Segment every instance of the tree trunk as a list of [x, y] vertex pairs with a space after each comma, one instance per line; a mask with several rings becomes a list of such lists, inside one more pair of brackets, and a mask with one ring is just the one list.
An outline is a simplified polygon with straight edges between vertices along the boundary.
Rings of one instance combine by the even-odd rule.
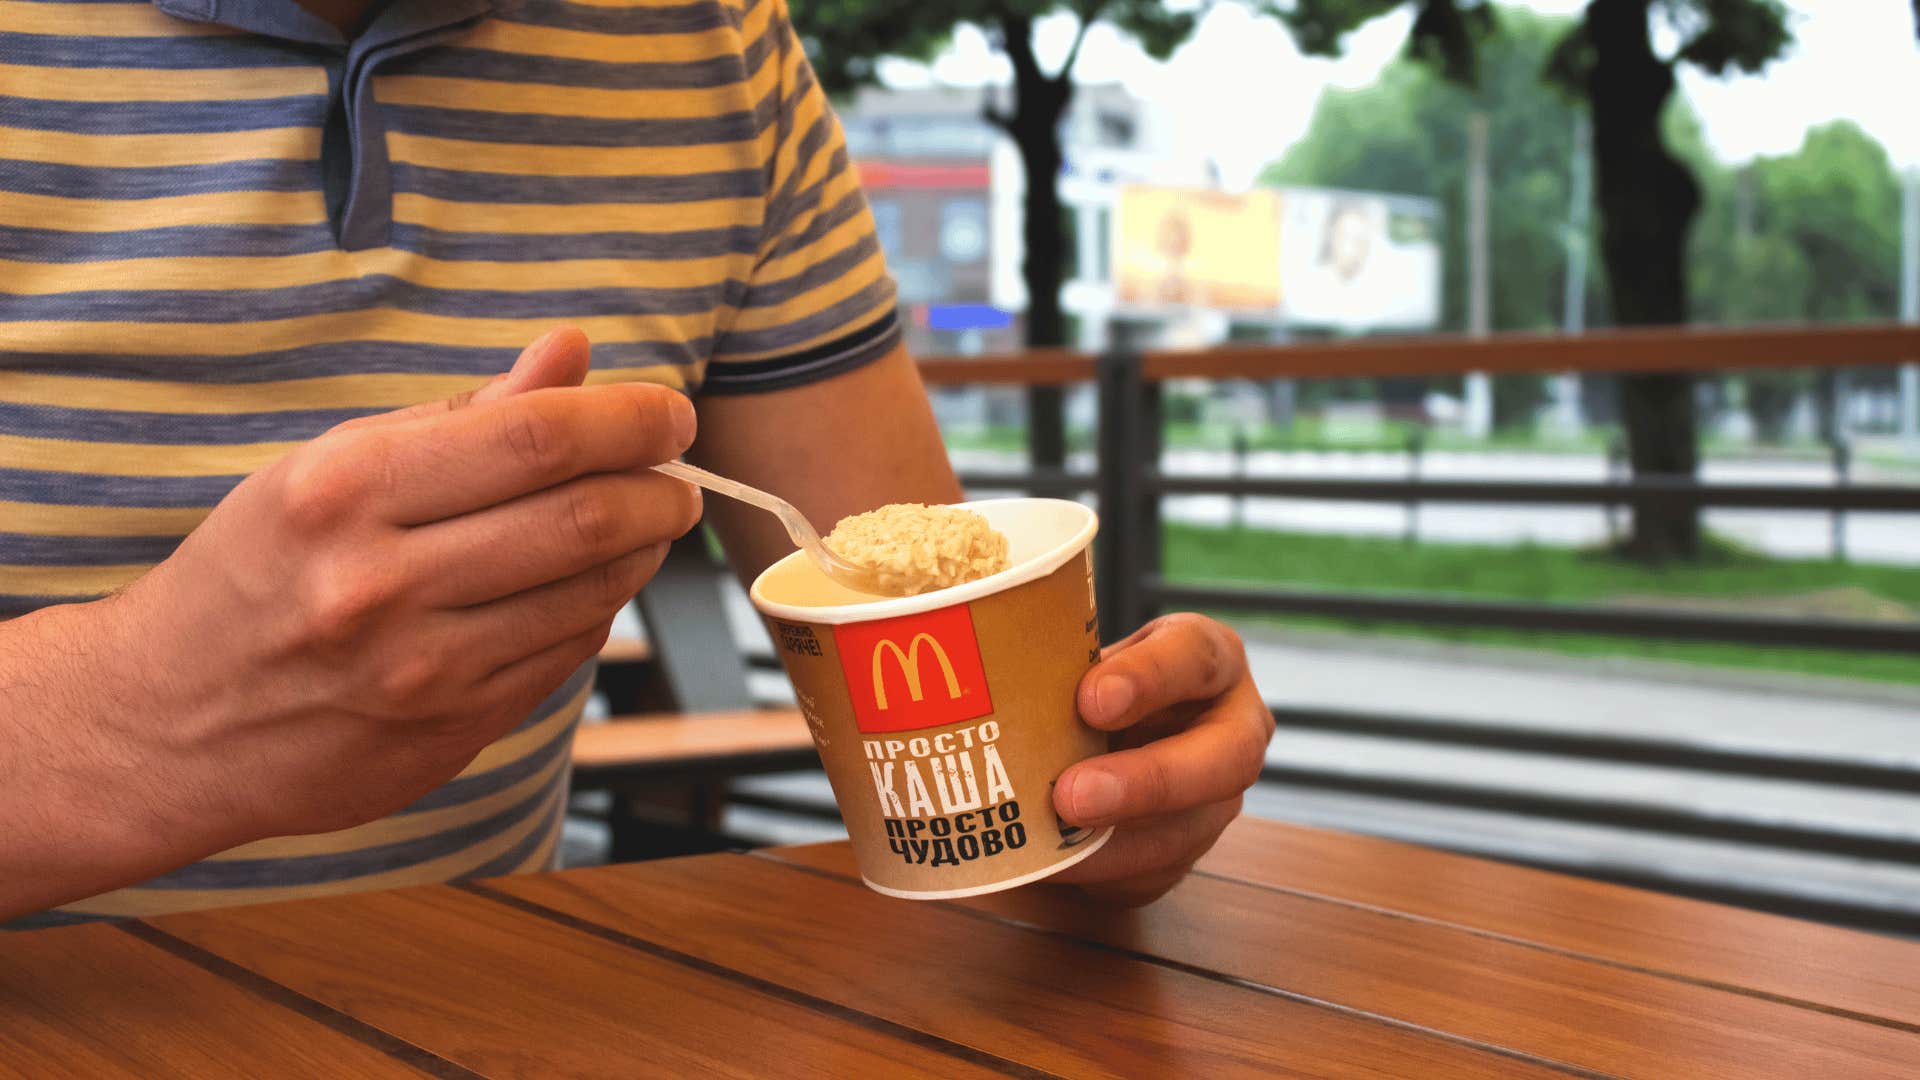
[[[1015, 115], [1015, 139], [1021, 150], [1025, 182], [1022, 275], [1028, 298], [1026, 341], [1029, 347], [1054, 347], [1068, 344], [1060, 294], [1063, 282], [1064, 258], [1063, 209], [1057, 186], [1063, 160], [1055, 122]], [[1065, 458], [1064, 397], [1060, 387], [1050, 386], [1029, 389], [1029, 457], [1035, 467], [1062, 467]], [[1036, 131], [1022, 125], [1037, 125]]]
[[[1072, 95], [1071, 70], [1048, 76], [1039, 66], [1031, 45], [1032, 22], [1021, 16], [1007, 16], [1003, 22], [1004, 44], [1015, 73], [1013, 111], [995, 119], [1014, 141], [1022, 159], [1024, 177], [1022, 274], [1027, 296], [1026, 342], [1029, 347], [1054, 347], [1067, 344], [1065, 320], [1060, 298], [1064, 275], [1065, 230], [1058, 185], [1063, 159], [1058, 126]], [[1063, 392], [1057, 387], [1035, 387], [1028, 390], [1029, 458], [1035, 468], [1062, 468], [1065, 455]]]
[[1022, 274], [1028, 294], [1027, 343], [1035, 348], [1067, 345], [1065, 320], [1060, 297], [1064, 274], [1064, 210], [1057, 186], [1064, 156], [1056, 132], [1058, 113], [1051, 117], [1016, 115], [1014, 136], [1022, 156], [1025, 184]]
[[[1592, 0], [1585, 19], [1596, 57], [1587, 88], [1593, 117], [1597, 199], [1601, 217], [1601, 251], [1616, 321], [1624, 325], [1683, 325], [1688, 319], [1684, 248], [1700, 202], [1699, 187], [1687, 169], [1664, 145], [1660, 118], [1676, 84], [1671, 66], [1653, 53], [1648, 30], [1649, 0]], [[1697, 425], [1691, 377], [1684, 374], [1624, 375], [1620, 380], [1620, 404], [1634, 476], [1694, 478], [1698, 466]], [[1680, 506], [1640, 506], [1635, 509], [1633, 534], [1625, 550], [1634, 557], [1654, 562], [1697, 557], [1700, 535], [1698, 510]]]
[[1751, 373], [1744, 378], [1747, 410], [1753, 423], [1756, 442], [1767, 445], [1778, 445], [1785, 442], [1790, 418], [1799, 388], [1791, 374], [1783, 375], [1776, 373]]

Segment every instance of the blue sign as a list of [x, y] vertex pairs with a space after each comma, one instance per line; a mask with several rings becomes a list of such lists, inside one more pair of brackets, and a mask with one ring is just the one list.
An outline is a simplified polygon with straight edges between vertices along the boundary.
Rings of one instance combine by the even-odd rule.
[[926, 310], [926, 320], [928, 328], [945, 331], [984, 330], [995, 330], [1007, 328], [1012, 324], [1012, 314], [987, 304], [973, 303], [929, 305]]

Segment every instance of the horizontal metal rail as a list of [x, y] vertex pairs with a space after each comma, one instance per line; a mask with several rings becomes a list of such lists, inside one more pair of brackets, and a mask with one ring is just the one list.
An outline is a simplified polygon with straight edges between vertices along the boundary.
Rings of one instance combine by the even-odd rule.
[[728, 792], [727, 799], [730, 804], [794, 816], [815, 821], [838, 823], [844, 820], [837, 805], [830, 800], [820, 800], [748, 791], [735, 788]]
[[1473, 370], [1493, 373], [1711, 371], [1782, 367], [1829, 367], [1888, 364], [1920, 359], [1920, 326], [1886, 322], [1866, 324], [1729, 329], [1698, 327], [1659, 327], [1594, 330], [1575, 336], [1529, 333], [1502, 333], [1479, 338], [1457, 336], [1377, 337], [1346, 341], [1274, 344], [1234, 343], [1200, 350], [1152, 351], [1142, 355], [1143, 377], [1151, 382], [1177, 378], [1244, 379], [1458, 375]]
[[[1595, 330], [1576, 336], [1514, 332], [1475, 338], [1456, 335], [1379, 337], [1337, 342], [1237, 343], [1200, 350], [1156, 350], [1143, 355], [1143, 377], [1153, 382], [1179, 378], [1248, 379], [1457, 375], [1471, 370], [1499, 373], [1741, 370], [1768, 367], [1836, 367], [1900, 363], [1920, 359], [1920, 326], [1885, 323], [1757, 328], [1660, 327]], [[1101, 361], [1095, 354], [1061, 348], [971, 357], [923, 357], [918, 364], [923, 380], [929, 385], [1064, 385], [1096, 379]]]
[[1150, 608], [1189, 607], [1218, 610], [1616, 636], [1651, 637], [1736, 644], [1890, 652], [1920, 653], [1920, 623], [1807, 620], [1629, 608], [1610, 608], [1398, 594], [1359, 594], [1269, 586], [1172, 584], [1152, 574], [1142, 584]]
[[[1579, 732], [1551, 731], [1494, 723], [1411, 717], [1335, 709], [1270, 706], [1279, 729], [1322, 732], [1572, 758], [1581, 760], [1680, 768], [1713, 773], [1920, 795], [1920, 762], [1910, 766], [1814, 755], [1705, 746], [1654, 738]], [[1916, 736], [1920, 738], [1920, 719], [1916, 720]]]
[[1028, 491], [1038, 495], [1069, 496], [1094, 490], [1097, 478], [1093, 474], [1054, 469], [1045, 469], [1036, 471], [960, 471], [957, 477], [964, 488], [971, 489]]
[[1067, 349], [1036, 349], [1017, 353], [970, 357], [929, 357], [920, 359], [917, 366], [923, 381], [930, 385], [1012, 385], [1021, 386], [1064, 385], [1092, 381], [1097, 375], [1097, 358], [1093, 354]]
[[1393, 775], [1381, 776], [1269, 765], [1262, 772], [1262, 779], [1274, 783], [1532, 817], [1633, 829], [1920, 866], [1920, 838], [1877, 835], [1835, 827], [1783, 823], [1769, 820], [1713, 816], [1627, 800], [1593, 797], [1574, 797]]
[[1920, 512], [1920, 487], [1893, 485], [1847, 485], [1843, 486], [1724, 484], [1650, 478], [1630, 482], [1470, 481], [1408, 479], [1257, 477], [1165, 473], [1155, 470], [1141, 480], [1144, 490], [1164, 495], [1221, 495], [1359, 501], [1588, 505], [1674, 504], [1706, 507], [1907, 512]]
[[[1494, 481], [1296, 477], [1248, 477], [1212, 474], [1173, 474], [1155, 470], [1141, 480], [1143, 490], [1163, 495], [1209, 495], [1387, 502], [1459, 502], [1522, 505], [1585, 505], [1678, 504], [1722, 508], [1878, 512], [1920, 512], [1920, 486], [1884, 485], [1817, 486], [1710, 483], [1655, 479], [1624, 482]], [[1070, 495], [1093, 490], [1098, 480], [1095, 474], [1062, 470], [1022, 471], [965, 470], [959, 473], [960, 482], [969, 489], [1031, 491], [1039, 494]]]
[[[1805, 918], [1877, 930], [1920, 935], [1920, 916], [1910, 911], [1887, 909], [1866, 900], [1852, 901], [1836, 896], [1816, 898], [1786, 889], [1772, 889], [1748, 884], [1712, 883], [1674, 877], [1657, 869], [1593, 863], [1573, 858], [1563, 860], [1532, 858], [1475, 843], [1466, 835], [1453, 842], [1428, 842], [1433, 845], [1480, 857], [1657, 890]], [[729, 793], [730, 803], [822, 823], [838, 822], [842, 817], [831, 801], [788, 795], [735, 790]], [[1322, 787], [1312, 783], [1300, 786]]]

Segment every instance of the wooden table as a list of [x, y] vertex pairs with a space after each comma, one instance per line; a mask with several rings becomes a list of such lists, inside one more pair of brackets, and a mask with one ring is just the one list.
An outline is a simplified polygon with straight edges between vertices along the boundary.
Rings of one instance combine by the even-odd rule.
[[1243, 820], [1174, 894], [1137, 913], [1095, 909], [1066, 891], [1039, 888], [954, 904], [887, 900], [860, 885], [843, 844], [711, 856], [0, 936], [0, 1074], [32, 1076], [821, 1076], [1495, 1076], [1920, 1077], [1920, 945], [1351, 836]]

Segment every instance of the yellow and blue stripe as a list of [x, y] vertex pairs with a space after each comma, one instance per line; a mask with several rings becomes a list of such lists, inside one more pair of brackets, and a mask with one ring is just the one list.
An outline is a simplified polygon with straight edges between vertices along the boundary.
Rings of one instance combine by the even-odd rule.
[[[290, 0], [0, 0], [0, 619], [104, 595], [153, 567], [245, 476], [343, 420], [457, 393], [508, 367], [527, 340], [565, 320], [594, 339], [594, 381], [646, 380], [698, 394], [761, 392], [830, 376], [876, 358], [898, 339], [892, 287], [836, 123], [797, 44], [783, 0], [394, 0], [351, 42]], [[564, 802], [567, 747], [592, 675], [585, 670], [446, 787], [391, 818], [328, 836], [270, 839], [42, 917], [40, 922], [139, 914], [530, 868], [551, 859]]]

